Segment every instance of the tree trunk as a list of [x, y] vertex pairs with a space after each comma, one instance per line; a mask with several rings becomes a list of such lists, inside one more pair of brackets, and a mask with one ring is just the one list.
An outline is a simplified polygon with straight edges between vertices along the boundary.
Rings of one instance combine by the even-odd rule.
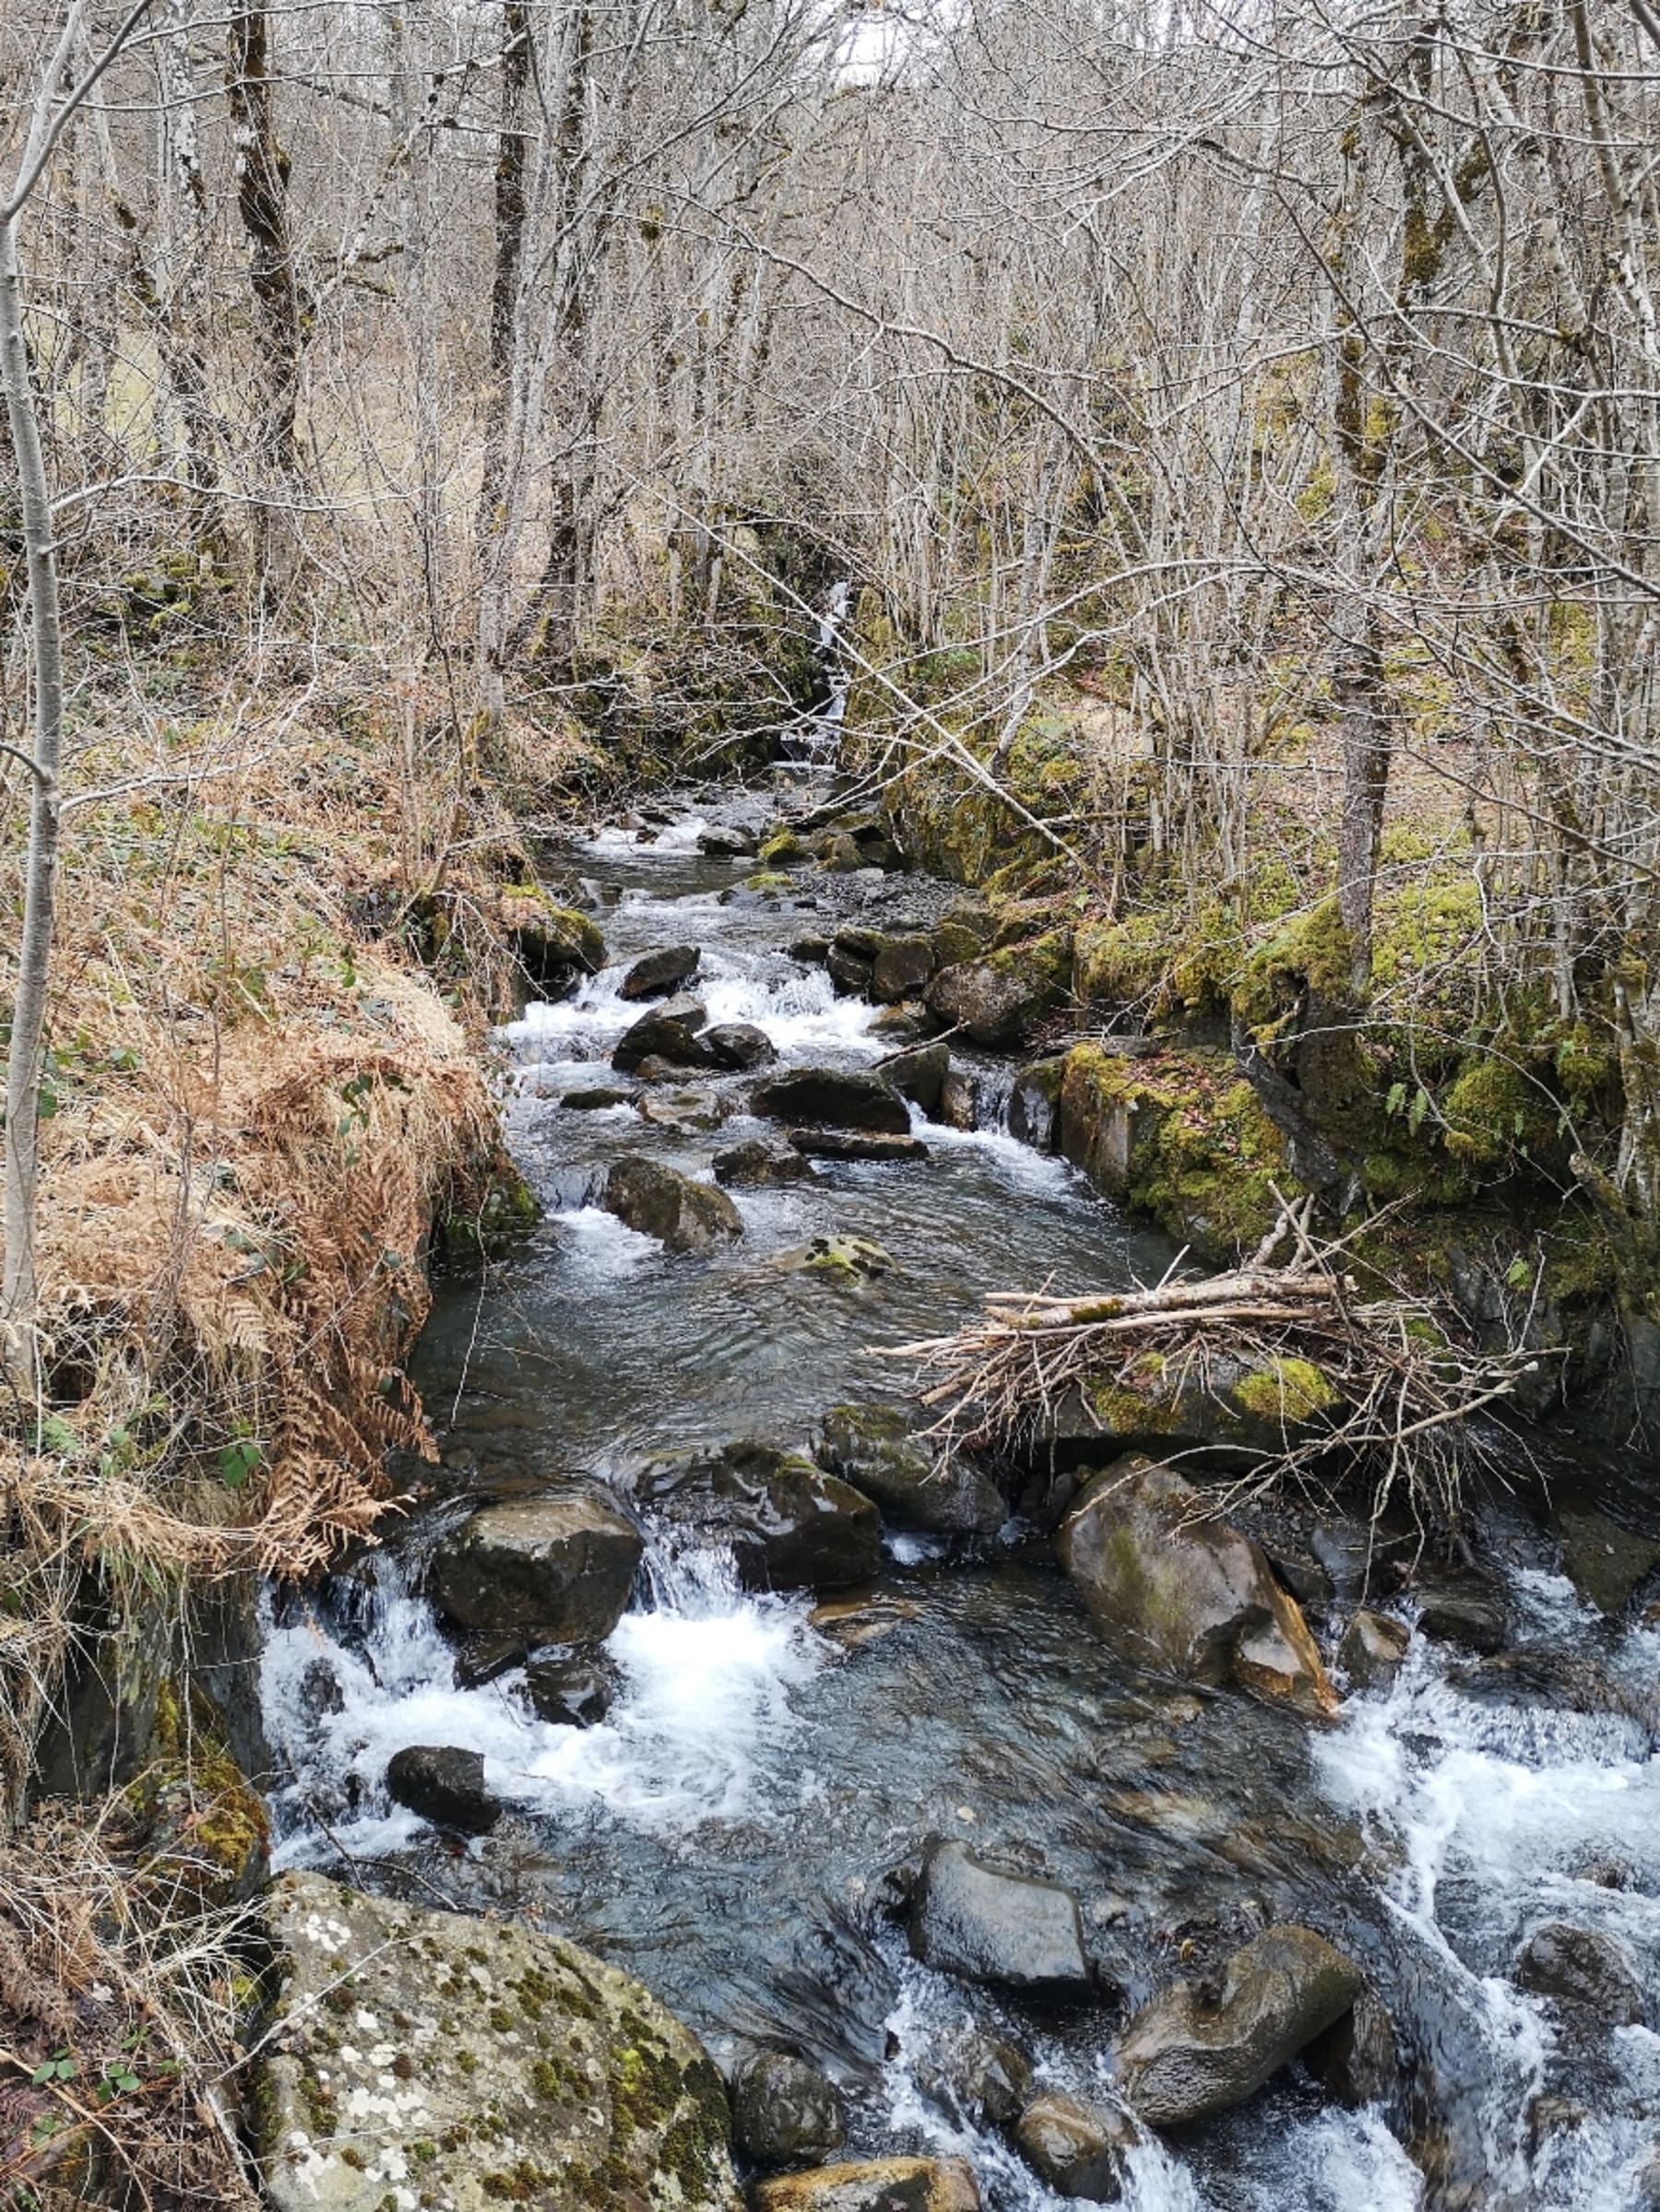
[[22, 282], [14, 221], [0, 221], [0, 373], [19, 485], [29, 586], [34, 684], [33, 778], [23, 919], [12, 1009], [5, 1139], [5, 1257], [0, 1286], [0, 1358], [24, 1389], [35, 1380], [34, 1326], [38, 1304], [35, 1240], [39, 1173], [38, 1140], [42, 1048], [53, 928], [59, 835], [63, 689], [61, 638], [52, 508], [26, 342]]

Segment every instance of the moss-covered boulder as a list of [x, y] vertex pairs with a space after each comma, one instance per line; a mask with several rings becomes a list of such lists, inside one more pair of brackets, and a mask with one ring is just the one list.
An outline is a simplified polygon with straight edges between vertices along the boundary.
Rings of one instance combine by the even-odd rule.
[[1275, 1579], [1261, 1547], [1224, 1521], [1207, 1517], [1204, 1495], [1169, 1468], [1138, 1458], [1107, 1470], [1089, 1481], [1056, 1536], [1061, 1558], [1106, 1641], [1127, 1661], [1213, 1686], [1232, 1686], [1318, 1720], [1332, 1717], [1338, 1704], [1299, 1607]]
[[1105, 1194], [1146, 1212], [1208, 1261], [1227, 1266], [1257, 1245], [1278, 1213], [1275, 1186], [1289, 1199], [1300, 1193], [1285, 1139], [1228, 1054], [1090, 1044], [1074, 1047], [1065, 1057], [1060, 1096], [1060, 1148]]
[[[1200, 1366], [1150, 1349], [1084, 1376], [1054, 1399], [1044, 1415], [1045, 1441], [1086, 1450], [1106, 1442], [1120, 1447], [1203, 1454], [1224, 1465], [1273, 1455], [1322, 1432], [1346, 1402], [1323, 1368], [1310, 1357], [1275, 1353], [1252, 1361], [1218, 1353]], [[1107, 1299], [1097, 1310], [1104, 1319], [1112, 1300]]]
[[671, 1253], [701, 1253], [742, 1236], [742, 1217], [725, 1190], [696, 1181], [645, 1155], [630, 1155], [612, 1163], [599, 1203], [632, 1228], [658, 1239]]
[[588, 916], [558, 905], [538, 886], [526, 885], [510, 888], [501, 894], [501, 922], [521, 967], [534, 983], [551, 983], [576, 974], [594, 974], [606, 964], [607, 950], [601, 929]]
[[924, 1001], [936, 1019], [990, 1048], [1012, 1048], [1026, 1041], [1045, 1017], [1059, 1009], [1070, 996], [1071, 932], [1061, 929], [992, 952], [986, 956], [943, 968], [929, 986]]
[[695, 2039], [635, 1981], [567, 1942], [515, 1927], [367, 1897], [311, 1874], [289, 1874], [273, 1885], [266, 1912], [279, 1979], [254, 2107], [262, 2181], [277, 2212], [413, 2212], [423, 2204], [489, 2212], [504, 2204], [549, 2212], [740, 2212], [729, 2157], [729, 2113], [718, 2073]]
[[913, 1433], [904, 1413], [895, 1407], [869, 1403], [833, 1406], [824, 1416], [812, 1446], [814, 1458], [828, 1470], [874, 1501], [888, 1526], [947, 1534], [995, 1534], [1009, 1516], [1002, 1492], [983, 1470], [958, 1456], [938, 1454]]

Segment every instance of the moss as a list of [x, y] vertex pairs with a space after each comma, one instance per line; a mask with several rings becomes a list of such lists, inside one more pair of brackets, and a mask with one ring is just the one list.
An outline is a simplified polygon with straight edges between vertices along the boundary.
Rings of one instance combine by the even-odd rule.
[[162, 1683], [157, 1699], [152, 1763], [125, 1792], [128, 1809], [143, 1826], [150, 1868], [164, 1866], [208, 1904], [238, 1902], [259, 1879], [268, 1850], [269, 1828], [265, 1806], [230, 1752], [224, 1718], [210, 1697], [195, 1684], [183, 1690], [171, 1677]]
[[742, 889], [757, 894], [774, 896], [792, 893], [797, 886], [788, 875], [775, 869], [765, 869], [753, 874], [744, 880]]
[[1275, 1424], [1301, 1425], [1338, 1406], [1341, 1397], [1317, 1364], [1305, 1358], [1276, 1354], [1265, 1368], [1242, 1377], [1231, 1386], [1231, 1394], [1249, 1413]]
[[592, 975], [606, 964], [607, 950], [602, 931], [590, 917], [556, 904], [540, 885], [526, 882], [503, 893], [503, 917], [519, 960], [530, 976], [541, 979], [558, 971], [576, 967]]
[[540, 1220], [541, 1206], [505, 1149], [499, 1146], [474, 1180], [466, 1197], [442, 1212], [435, 1228], [435, 1245], [445, 1259], [456, 1261], [480, 1257], [493, 1258], [524, 1239]]
[[783, 829], [765, 838], [760, 845], [758, 858], [768, 869], [779, 869], [804, 861], [809, 858], [808, 849], [801, 838], [792, 830]]

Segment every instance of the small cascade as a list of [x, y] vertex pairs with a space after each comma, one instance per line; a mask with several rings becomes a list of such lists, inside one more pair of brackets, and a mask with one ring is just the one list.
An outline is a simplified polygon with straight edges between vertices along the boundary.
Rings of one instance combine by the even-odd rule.
[[796, 760], [821, 765], [834, 762], [839, 750], [850, 681], [844, 657], [844, 635], [851, 592], [850, 581], [843, 577], [832, 586], [818, 621], [816, 654], [824, 695], [821, 703], [805, 716], [798, 731], [785, 740], [787, 751]]
[[828, 1650], [808, 1626], [806, 1601], [744, 1592], [725, 1547], [679, 1545], [653, 1532], [640, 1574], [644, 1600], [623, 1616], [606, 1646], [622, 1685], [606, 1721], [587, 1730], [540, 1721], [528, 1704], [522, 1668], [474, 1687], [458, 1683], [456, 1656], [427, 1600], [412, 1590], [409, 1566], [389, 1553], [375, 1556], [373, 1579], [338, 1579], [323, 1600], [269, 1615], [262, 1662], [262, 1705], [276, 1756], [291, 1778], [274, 1798], [277, 1864], [390, 1853], [409, 1844], [424, 1824], [387, 1797], [384, 1776], [394, 1752], [414, 1745], [463, 1745], [484, 1753], [487, 1787], [508, 1804], [541, 1814], [589, 1813], [658, 1830], [686, 1830], [754, 1811], [767, 1793], [760, 1757], [775, 1760], [798, 1727], [790, 1695], [813, 1677]]

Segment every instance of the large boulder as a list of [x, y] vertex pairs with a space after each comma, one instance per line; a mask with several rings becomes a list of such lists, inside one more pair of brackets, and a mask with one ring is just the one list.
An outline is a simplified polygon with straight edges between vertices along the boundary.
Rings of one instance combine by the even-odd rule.
[[1358, 1966], [1320, 1934], [1303, 1926], [1272, 1926], [1233, 1955], [1225, 1966], [1219, 1989], [1212, 1991], [1180, 1981], [1141, 2009], [1119, 2042], [1116, 2056], [1125, 2092], [1140, 2117], [1159, 2128], [1184, 2124], [1240, 2103], [1353, 2005], [1364, 1984]]
[[761, 2182], [753, 2194], [756, 2212], [978, 2212], [982, 2202], [970, 2168], [963, 2160], [902, 2157], [822, 2168]]
[[623, 1000], [637, 1001], [668, 997], [697, 973], [702, 959], [697, 946], [678, 946], [646, 954], [632, 964], [618, 987], [618, 994]]
[[912, 1951], [923, 1964], [941, 1971], [1002, 1987], [1049, 1993], [1085, 1993], [1094, 1986], [1076, 1896], [1062, 1886], [999, 1872], [971, 1855], [961, 1842], [937, 1842], [929, 1850], [912, 1901], [909, 1933]]
[[573, 1945], [521, 1927], [367, 1897], [312, 1874], [287, 1874], [271, 1887], [265, 1911], [279, 1979], [252, 2104], [264, 2192], [276, 2212], [376, 2212], [424, 2204], [484, 2208], [498, 2203], [547, 2212], [741, 2212], [729, 2151], [729, 2117], [718, 2073], [694, 2037], [637, 1981]]
[[1120, 2200], [1127, 2157], [1140, 2135], [1133, 2119], [1121, 2109], [1082, 2100], [1055, 2090], [1036, 2096], [1021, 2114], [1016, 2131], [1017, 2146], [1039, 2175], [1059, 2195], [1092, 2203], [1113, 2204]]
[[836, 1589], [871, 1579], [880, 1566], [880, 1522], [875, 1508], [867, 1498], [801, 1455], [756, 1439], [737, 1439], [716, 1450], [653, 1460], [634, 1476], [634, 1493], [672, 1522], [729, 1542], [741, 1580], [751, 1589]]
[[1109, 1645], [1130, 1662], [1211, 1686], [1232, 1685], [1314, 1718], [1330, 1718], [1337, 1702], [1300, 1610], [1275, 1580], [1260, 1546], [1226, 1523], [1205, 1516], [1204, 1496], [1170, 1469], [1138, 1458], [1091, 1478], [1059, 1531], [1056, 1543], [1063, 1563]]
[[732, 2082], [732, 2111], [738, 2141], [747, 2155], [761, 2164], [774, 2165], [824, 2159], [841, 2147], [847, 2133], [847, 2113], [840, 2093], [820, 2071], [792, 2052], [775, 2049], [758, 2049], [748, 2054], [736, 2070]]
[[646, 1061], [658, 1061], [677, 1067], [714, 1068], [718, 1065], [714, 1053], [696, 1033], [696, 1028], [683, 1020], [659, 1010], [642, 1017], [625, 1031], [611, 1053], [611, 1066], [622, 1073], [636, 1072]]
[[616, 1161], [610, 1168], [599, 1204], [634, 1229], [658, 1239], [670, 1252], [701, 1252], [742, 1236], [742, 1218], [726, 1191], [694, 1180], [644, 1155], [631, 1155]]
[[880, 1004], [896, 1004], [918, 996], [931, 977], [936, 964], [932, 946], [927, 938], [915, 936], [887, 940], [879, 948], [872, 964], [870, 995]]
[[763, 1118], [794, 1124], [824, 1124], [869, 1132], [908, 1135], [910, 1117], [903, 1097], [880, 1076], [867, 1071], [807, 1066], [788, 1070], [763, 1081], [751, 1094], [751, 1111]]
[[812, 1447], [813, 1456], [829, 1471], [873, 1500], [888, 1526], [943, 1534], [995, 1534], [1009, 1516], [1002, 1492], [983, 1470], [960, 1457], [935, 1454], [913, 1434], [902, 1411], [880, 1404], [844, 1404], [831, 1408], [822, 1418]]
[[484, 1834], [493, 1828], [501, 1816], [502, 1806], [486, 1787], [483, 1755], [475, 1750], [453, 1746], [417, 1745], [401, 1748], [389, 1759], [385, 1780], [389, 1796], [433, 1825], [468, 1834]]
[[1009, 1048], [1023, 1043], [1041, 1020], [1062, 1005], [1068, 994], [1071, 944], [1069, 932], [1056, 931], [1026, 944], [1010, 947], [980, 960], [966, 961], [941, 969], [927, 988], [925, 1002], [937, 1020], [949, 1028], [965, 1032], [974, 1042], [991, 1048]]
[[443, 1612], [475, 1633], [513, 1638], [523, 1648], [600, 1640], [609, 1636], [626, 1606], [644, 1546], [638, 1531], [598, 1484], [574, 1483], [551, 1496], [503, 1501], [482, 1508], [439, 1544], [429, 1567], [426, 1584]]
[[937, 1118], [943, 1085], [950, 1070], [950, 1049], [943, 1042], [926, 1045], [897, 1056], [887, 1062], [885, 1070], [888, 1080], [903, 1097], [915, 1104], [924, 1115]]

